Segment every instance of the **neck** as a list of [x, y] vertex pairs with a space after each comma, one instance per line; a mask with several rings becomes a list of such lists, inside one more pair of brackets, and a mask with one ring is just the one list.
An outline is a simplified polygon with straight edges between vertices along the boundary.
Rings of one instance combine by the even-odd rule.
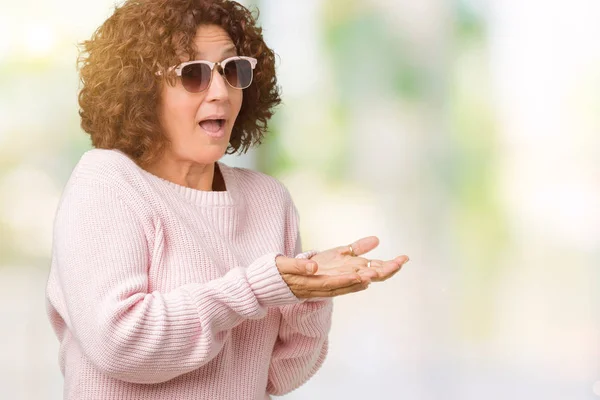
[[173, 160], [164, 159], [145, 169], [149, 172], [163, 179], [170, 181], [179, 185], [202, 191], [225, 191], [225, 186], [221, 174], [215, 163], [207, 164], [200, 164], [189, 162], [177, 162]]

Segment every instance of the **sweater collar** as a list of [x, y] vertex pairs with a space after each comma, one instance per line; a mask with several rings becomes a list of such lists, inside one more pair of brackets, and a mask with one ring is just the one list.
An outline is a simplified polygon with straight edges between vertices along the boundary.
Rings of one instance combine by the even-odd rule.
[[230, 167], [220, 161], [216, 161], [226, 186], [226, 191], [205, 191], [183, 186], [152, 174], [136, 164], [124, 153], [118, 150], [115, 150], [130, 159], [137, 169], [145, 176], [162, 188], [169, 192], [177, 194], [188, 202], [198, 206], [234, 206], [243, 202], [238, 190], [237, 178], [235, 174], [235, 168]]

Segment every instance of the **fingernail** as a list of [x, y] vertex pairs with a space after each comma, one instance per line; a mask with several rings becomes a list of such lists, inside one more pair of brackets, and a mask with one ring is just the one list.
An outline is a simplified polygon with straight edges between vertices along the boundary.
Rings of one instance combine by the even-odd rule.
[[314, 263], [310, 263], [306, 265], [306, 269], [307, 273], [311, 274], [315, 272], [315, 265]]

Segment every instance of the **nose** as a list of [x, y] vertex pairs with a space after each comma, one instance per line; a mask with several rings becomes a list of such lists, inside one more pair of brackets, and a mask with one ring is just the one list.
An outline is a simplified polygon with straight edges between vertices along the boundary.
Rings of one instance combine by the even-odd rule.
[[221, 65], [216, 65], [212, 72], [213, 74], [212, 80], [208, 89], [207, 90], [207, 97], [206, 95], [208, 101], [223, 101], [228, 99], [229, 91], [229, 84], [225, 80], [224, 76], [221, 74], [222, 70]]

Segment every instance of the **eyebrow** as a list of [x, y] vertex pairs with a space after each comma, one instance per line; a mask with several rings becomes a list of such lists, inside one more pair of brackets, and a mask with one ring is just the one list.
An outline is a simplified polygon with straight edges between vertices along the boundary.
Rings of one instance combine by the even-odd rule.
[[229, 46], [222, 52], [222, 54], [223, 56], [229, 53], [232, 53], [237, 54], [237, 48], [233, 45]]

